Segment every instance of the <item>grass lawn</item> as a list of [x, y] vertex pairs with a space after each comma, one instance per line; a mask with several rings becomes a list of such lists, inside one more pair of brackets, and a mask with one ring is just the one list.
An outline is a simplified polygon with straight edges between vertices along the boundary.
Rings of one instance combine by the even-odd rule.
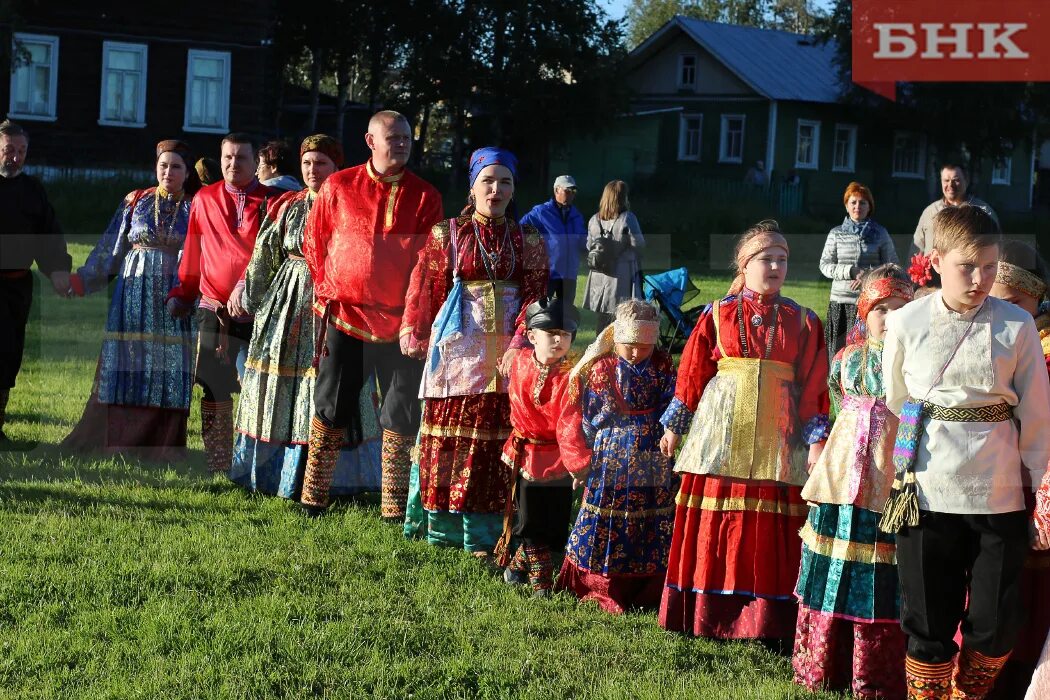
[[[78, 419], [90, 387], [103, 328], [106, 294], [79, 300], [58, 300], [46, 284], [37, 296], [25, 366], [12, 394], [7, 431], [18, 450], [0, 452], [0, 563], [0, 698], [466, 698], [830, 698], [838, 695], [811, 696], [791, 684], [790, 661], [755, 644], [694, 640], [661, 631], [653, 613], [611, 617], [564, 594], [540, 603], [510, 589], [466, 554], [404, 540], [398, 528], [380, 523], [377, 498], [337, 504], [326, 519], [308, 521], [287, 501], [253, 496], [204, 471], [196, 401], [190, 426], [191, 458], [175, 466], [62, 454], [54, 447]], [[808, 282], [787, 292], [823, 314], [827, 288]], [[707, 299], [723, 295], [727, 278], [701, 281]], [[76, 244], [73, 258], [81, 263], [89, 248]]]

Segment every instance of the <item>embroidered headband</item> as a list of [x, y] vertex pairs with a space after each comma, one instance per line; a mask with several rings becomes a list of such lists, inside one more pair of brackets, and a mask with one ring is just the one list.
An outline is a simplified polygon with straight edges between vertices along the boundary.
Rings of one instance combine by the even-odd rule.
[[344, 161], [344, 155], [342, 145], [334, 138], [325, 134], [316, 134], [308, 136], [302, 141], [299, 153], [300, 160], [306, 152], [316, 151], [328, 156], [334, 163], [337, 169], [342, 168]]
[[1000, 260], [997, 269], [996, 282], [1004, 285], [1040, 300], [1047, 293], [1048, 284], [1037, 275], [1016, 265]]
[[638, 344], [656, 344], [659, 337], [660, 321], [628, 320], [616, 320], [613, 325], [614, 329], [613, 339], [615, 343]]
[[894, 278], [885, 278], [872, 281], [866, 285], [858, 300], [858, 319], [862, 320], [866, 318], [870, 310], [887, 299], [895, 297], [910, 301], [914, 298], [914, 288], [910, 283]]
[[752, 259], [765, 250], [774, 247], [781, 247], [789, 253], [789, 247], [786, 239], [779, 231], [765, 231], [750, 238], [741, 248], [737, 256], [736, 263], [738, 272], [728, 291], [729, 295], [736, 294], [744, 287], [744, 268]]
[[512, 152], [496, 147], [485, 147], [474, 150], [469, 161], [469, 183], [472, 188], [481, 171], [486, 167], [493, 165], [502, 165], [510, 170], [513, 178], [517, 181], [517, 158]]
[[164, 152], [173, 152], [179, 155], [183, 160], [186, 165], [189, 165], [190, 161], [189, 145], [182, 141], [175, 139], [160, 140], [156, 146], [156, 157], [159, 158]]

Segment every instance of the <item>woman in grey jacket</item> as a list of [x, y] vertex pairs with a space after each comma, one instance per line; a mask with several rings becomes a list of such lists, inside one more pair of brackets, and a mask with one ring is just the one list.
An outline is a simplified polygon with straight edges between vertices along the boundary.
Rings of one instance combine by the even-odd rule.
[[[630, 210], [627, 183], [616, 179], [605, 186], [598, 211], [588, 222], [587, 243], [589, 271], [584, 292], [583, 307], [597, 313], [596, 332], [600, 333], [613, 319], [618, 303], [631, 298], [643, 298], [640, 268], [640, 250], [646, 245], [637, 218]], [[608, 255], [615, 263], [605, 270], [597, 269], [591, 263], [599, 246], [611, 249]]]
[[847, 215], [842, 223], [830, 230], [819, 263], [821, 273], [832, 281], [825, 333], [830, 359], [845, 345], [846, 336], [855, 323], [862, 273], [885, 263], [898, 263], [897, 253], [886, 229], [871, 219], [875, 203], [869, 188], [858, 182], [851, 182], [846, 189], [843, 198]]

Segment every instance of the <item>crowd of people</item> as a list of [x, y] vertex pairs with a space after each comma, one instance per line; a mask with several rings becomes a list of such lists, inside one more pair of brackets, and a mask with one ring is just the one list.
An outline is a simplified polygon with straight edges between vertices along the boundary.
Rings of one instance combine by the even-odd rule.
[[[967, 194], [964, 170], [949, 164], [941, 171], [943, 194], [920, 218], [911, 268], [901, 268], [887, 231], [872, 220], [875, 200], [867, 186], [852, 182], [843, 196], [847, 217], [828, 235], [819, 270], [833, 280], [827, 320], [783, 294], [791, 247], [776, 221], [762, 220], [740, 235], [735, 252], [736, 275], [725, 296], [703, 309], [677, 364], [659, 344], [660, 311], [641, 297], [638, 272], [644, 240], [622, 181], [607, 184], [597, 213], [585, 228], [571, 176], [557, 177], [552, 198], [516, 221], [508, 212], [518, 181], [518, 159], [504, 148], [482, 147], [470, 156], [466, 209], [446, 219], [439, 191], [408, 169], [413, 134], [403, 115], [383, 110], [368, 123], [369, 161], [346, 169], [340, 142], [321, 134], [306, 138], [299, 149], [300, 187], [276, 144], [257, 152], [250, 136], [234, 133], [222, 139], [218, 181], [203, 185], [216, 166], [191, 159], [186, 143], [169, 139], [156, 145], [157, 186], [129, 192], [87, 260], [75, 272], [42, 185], [22, 172], [29, 136], [11, 121], [0, 124], [0, 199], [21, 213], [0, 237], [0, 422], [21, 361], [34, 261], [59, 294], [75, 297], [113, 287], [92, 394], [65, 447], [181, 460], [194, 382], [201, 386], [201, 431], [208, 468], [251, 490], [298, 500], [307, 516], [322, 517], [334, 496], [380, 491], [382, 516], [412, 537], [468, 551], [538, 599], [562, 589], [613, 614], [655, 608], [662, 628], [696, 637], [759, 640], [792, 654], [795, 682], [811, 690], [848, 689], [857, 698], [1050, 698], [1050, 475], [1050, 312], [1044, 304], [1050, 273], [1034, 247], [1003, 237], [993, 211]], [[589, 269], [583, 305], [598, 314], [597, 338], [579, 354], [571, 351], [581, 318], [574, 304], [577, 271], [584, 258]]]

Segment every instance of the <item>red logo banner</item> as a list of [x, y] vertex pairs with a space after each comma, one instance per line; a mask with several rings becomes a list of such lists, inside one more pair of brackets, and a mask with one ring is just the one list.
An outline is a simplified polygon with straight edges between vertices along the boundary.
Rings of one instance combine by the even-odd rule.
[[1050, 82], [1050, 0], [908, 0], [893, 2], [882, 0], [854, 0], [852, 27], [852, 78], [854, 82], [894, 100], [896, 82]]

